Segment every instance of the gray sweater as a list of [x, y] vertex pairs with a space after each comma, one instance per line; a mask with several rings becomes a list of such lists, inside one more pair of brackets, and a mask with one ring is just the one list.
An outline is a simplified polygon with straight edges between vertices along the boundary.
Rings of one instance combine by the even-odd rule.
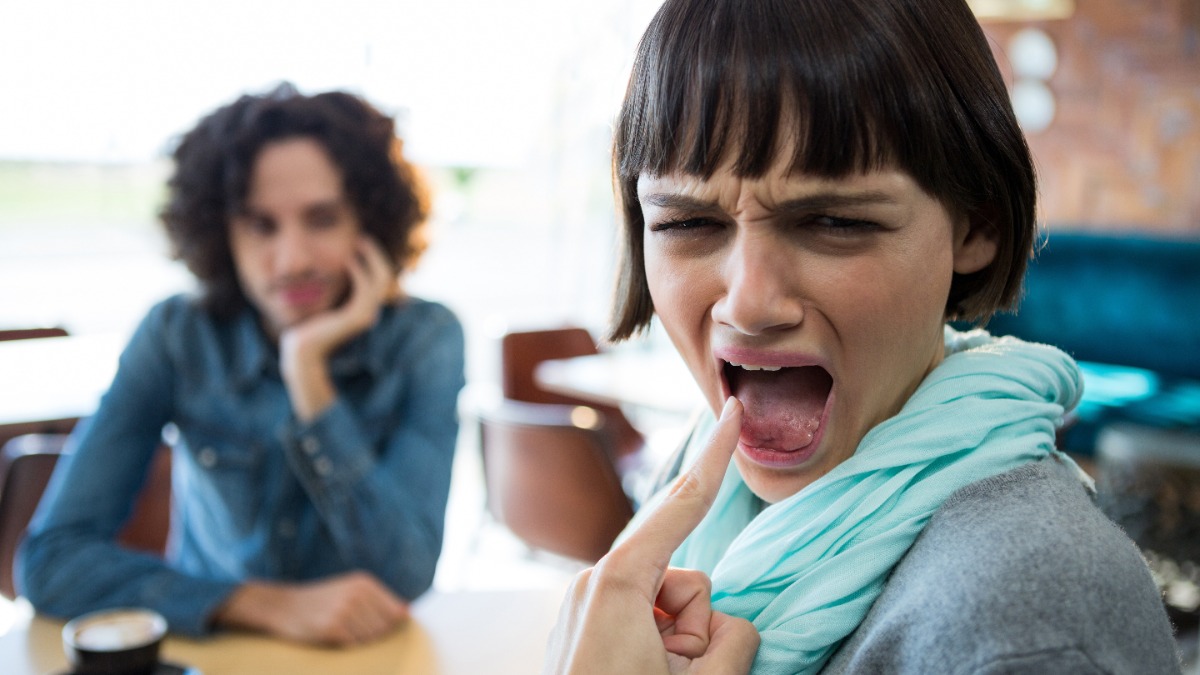
[[896, 569], [863, 622], [834, 655], [822, 673], [988, 674], [1012, 673], [1061, 674], [1089, 673], [1134, 674], [1179, 673], [1181, 668], [1169, 622], [1146, 564], [1134, 544], [1093, 505], [1089, 495], [1072, 471], [1052, 457], [968, 486], [954, 493], [935, 514]]

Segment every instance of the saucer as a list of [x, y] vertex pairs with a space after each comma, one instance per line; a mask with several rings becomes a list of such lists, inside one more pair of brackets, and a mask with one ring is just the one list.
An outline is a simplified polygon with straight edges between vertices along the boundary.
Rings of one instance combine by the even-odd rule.
[[[160, 662], [151, 675], [203, 675], [203, 673], [197, 669], [168, 662]], [[70, 670], [59, 673], [59, 675], [75, 675], [76, 671]]]

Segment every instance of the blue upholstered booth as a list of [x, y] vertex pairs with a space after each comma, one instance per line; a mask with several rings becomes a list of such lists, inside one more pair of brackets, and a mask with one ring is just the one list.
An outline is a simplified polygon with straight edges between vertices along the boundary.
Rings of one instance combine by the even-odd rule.
[[1043, 248], [1031, 264], [1026, 277], [1025, 292], [1016, 313], [997, 314], [986, 327], [996, 335], [1009, 334], [1058, 346], [1079, 360], [1085, 371], [1085, 395], [1075, 424], [1059, 439], [1067, 450], [1088, 456], [1094, 452], [1096, 434], [1105, 426], [1117, 422], [1130, 422], [1151, 427], [1200, 431], [1200, 238], [1188, 239], [1153, 237], [1138, 233], [1072, 231], [1061, 227], [1052, 229]]

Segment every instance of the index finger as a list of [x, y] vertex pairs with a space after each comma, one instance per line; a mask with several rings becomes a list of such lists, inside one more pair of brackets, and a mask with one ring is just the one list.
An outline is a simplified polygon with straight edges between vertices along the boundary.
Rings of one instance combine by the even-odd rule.
[[363, 267], [367, 274], [366, 278], [373, 285], [382, 289], [385, 299], [390, 299], [398, 293], [398, 285], [396, 268], [378, 240], [369, 235], [362, 234], [358, 243], [358, 251], [361, 257]]
[[371, 235], [363, 234], [359, 239], [357, 248], [365, 264], [376, 276], [381, 272], [387, 275], [392, 273], [392, 263], [379, 241]]
[[732, 396], [727, 399], [713, 434], [708, 443], [690, 467], [675, 480], [668, 495], [628, 538], [616, 548], [623, 550], [624, 555], [654, 562], [658, 567], [665, 568], [672, 554], [705, 516], [712, 504], [722, 483], [740, 432], [743, 406]]

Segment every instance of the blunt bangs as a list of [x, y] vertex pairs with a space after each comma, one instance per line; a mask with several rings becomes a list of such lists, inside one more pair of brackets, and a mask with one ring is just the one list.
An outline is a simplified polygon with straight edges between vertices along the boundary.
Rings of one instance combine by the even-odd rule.
[[944, 165], [948, 149], [944, 119], [953, 114], [943, 105], [956, 97], [936, 68], [912, 68], [914, 60], [936, 65], [926, 26], [914, 22], [901, 3], [878, 2], [867, 9], [843, 0], [699, 0], [680, 12], [663, 11], [655, 19], [641, 48], [618, 128], [619, 178], [635, 180], [642, 173], [657, 175], [678, 171], [708, 178], [725, 162], [732, 160], [735, 175], [751, 178], [762, 176], [786, 147], [792, 147], [791, 171], [830, 178], [892, 167], [911, 173], [926, 189], [932, 188], [938, 163]]
[[614, 175], [617, 198], [625, 219], [625, 242], [609, 339], [625, 339], [647, 326], [653, 313], [642, 260], [642, 217], [635, 188], [639, 176], [678, 172], [709, 178], [725, 164], [742, 178], [761, 178], [787, 151], [790, 172], [832, 178], [885, 169], [903, 170], [950, 211], [995, 228], [999, 236], [996, 264], [970, 277], [956, 278], [947, 307], [947, 315], [983, 319], [1016, 299], [1035, 228], [1033, 165], [984, 34], [964, 0], [667, 0], [643, 35], [614, 135]]

